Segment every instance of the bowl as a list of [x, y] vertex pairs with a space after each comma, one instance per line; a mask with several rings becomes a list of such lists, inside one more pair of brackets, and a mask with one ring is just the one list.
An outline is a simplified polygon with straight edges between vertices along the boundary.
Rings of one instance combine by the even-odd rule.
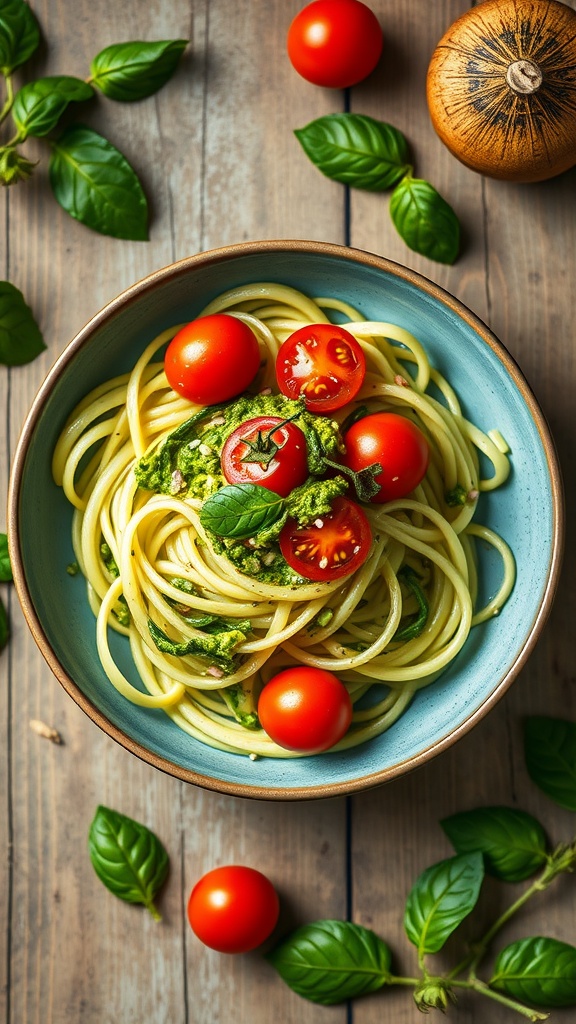
[[[488, 328], [456, 299], [417, 273], [375, 255], [336, 245], [301, 241], [266, 241], [235, 245], [190, 257], [150, 275], [121, 294], [94, 317], [67, 346], [42, 385], [23, 428], [12, 467], [9, 502], [9, 534], [16, 587], [29, 627], [52, 672], [84, 712], [111, 737], [148, 763], [180, 779], [227, 794], [268, 799], [297, 799], [347, 794], [381, 784], [423, 764], [465, 735], [498, 701], [529, 658], [549, 611], [559, 572], [563, 538], [563, 505], [561, 479], [553, 442], [542, 413], [518, 366]], [[94, 618], [86, 599], [83, 578], [71, 578], [64, 568], [74, 559], [71, 543], [71, 508], [51, 477], [51, 455], [60, 430], [76, 403], [94, 386], [131, 368], [148, 341], [170, 326], [193, 319], [208, 302], [229, 287], [261, 280], [285, 282], [311, 295], [331, 295], [347, 300], [369, 320], [387, 320], [404, 327], [422, 341], [434, 365], [446, 375], [462, 400], [465, 415], [487, 431], [496, 425], [513, 452], [513, 471], [504, 486], [495, 494], [482, 495], [480, 520], [503, 536], [515, 553], [518, 581], [498, 617], [475, 628], [454, 661], [434, 683], [419, 691], [406, 711], [387, 732], [351, 750], [290, 759], [255, 759], [214, 749], [184, 734], [161, 710], [138, 707], [125, 699], [107, 681], [96, 652]], [[492, 560], [481, 556], [486, 591], [498, 589]]]

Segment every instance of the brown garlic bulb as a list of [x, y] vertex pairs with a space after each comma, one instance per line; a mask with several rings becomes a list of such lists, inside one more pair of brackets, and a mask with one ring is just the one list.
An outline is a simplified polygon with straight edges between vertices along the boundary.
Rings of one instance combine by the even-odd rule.
[[527, 182], [543, 180], [559, 174], [576, 164], [576, 11], [557, 0], [486, 0], [455, 21], [440, 41], [431, 59], [427, 80], [427, 100], [433, 125], [438, 135], [452, 153], [467, 166], [480, 173], [496, 178]]

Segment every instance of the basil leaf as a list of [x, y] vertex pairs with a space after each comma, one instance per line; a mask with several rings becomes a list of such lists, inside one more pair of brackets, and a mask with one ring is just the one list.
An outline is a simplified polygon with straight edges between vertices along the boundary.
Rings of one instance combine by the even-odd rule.
[[25, 85], [16, 93], [11, 113], [21, 139], [31, 136], [42, 137], [46, 135], [55, 127], [68, 104], [73, 101], [79, 102], [90, 99], [94, 92], [90, 85], [78, 78], [66, 76], [54, 76], [39, 79]]
[[0, 652], [6, 645], [10, 636], [10, 628], [7, 613], [2, 600], [0, 598]]
[[46, 347], [39, 328], [30, 309], [27, 305], [21, 292], [9, 282], [0, 281], [0, 363], [10, 366], [26, 364], [36, 358]]
[[151, 42], [136, 41], [111, 45], [100, 52], [93, 60], [90, 67], [92, 84], [108, 97], [114, 100], [128, 102], [139, 100], [151, 95], [160, 89], [171, 77], [188, 42], [182, 39]]
[[295, 134], [306, 154], [322, 173], [331, 179], [356, 188], [372, 191], [381, 191], [391, 188], [410, 170], [408, 144], [403, 134], [391, 125], [364, 115], [343, 113], [323, 116], [296, 130]]
[[248, 538], [269, 527], [281, 516], [284, 505], [284, 499], [274, 492], [260, 485], [249, 483], [224, 486], [207, 500], [202, 507], [200, 514], [200, 520], [203, 526], [219, 536], [240, 539]]
[[458, 219], [452, 208], [427, 181], [407, 175], [393, 191], [390, 202], [390, 213], [394, 224], [401, 237], [411, 249], [437, 262], [452, 264], [458, 256], [460, 235], [460, 227]]
[[9, 582], [13, 579], [8, 550], [8, 539], [6, 533], [0, 533], [0, 582]]
[[544, 829], [534, 817], [520, 810], [504, 807], [488, 807], [455, 814], [441, 821], [442, 827], [458, 853], [466, 853], [477, 850], [484, 854], [486, 870], [489, 874], [510, 882], [521, 881], [531, 876], [546, 862], [548, 845]]
[[474, 907], [477, 901], [484, 873], [482, 853], [474, 852], [444, 860], [425, 870], [417, 880], [409, 894], [404, 917], [404, 926], [409, 939], [418, 949], [420, 954], [436, 952], [440, 950], [450, 935]]
[[576, 811], [576, 723], [562, 719], [540, 716], [526, 718], [524, 733], [524, 753], [528, 772], [533, 781], [543, 790], [545, 794], [562, 807]]
[[67, 213], [87, 226], [100, 233], [122, 239], [147, 240], [147, 203], [138, 177], [124, 156], [107, 140], [92, 130], [80, 125], [74, 125], [67, 129], [53, 146], [53, 152], [50, 163], [50, 181], [55, 198]]
[[559, 1007], [576, 1005], [576, 948], [559, 940], [543, 937], [533, 937], [512, 943], [499, 953], [489, 985], [494, 988], [520, 1000], [542, 1007]]
[[371, 930], [348, 922], [335, 920], [322, 920], [299, 927], [284, 941], [267, 955], [268, 960], [294, 992], [316, 1003], [330, 1005], [375, 991], [390, 981], [391, 954], [387, 945]]
[[0, 10], [0, 72], [5, 75], [9, 75], [14, 69], [24, 63], [36, 50], [40, 41], [40, 35], [37, 21], [29, 5], [21, 0], [3, 0]]
[[91, 862], [98, 877], [111, 892], [127, 902], [143, 904], [157, 921], [161, 919], [154, 905], [153, 900], [167, 876], [169, 864], [168, 854], [159, 839], [145, 826], [107, 807], [99, 806], [90, 827], [89, 836], [89, 850]]

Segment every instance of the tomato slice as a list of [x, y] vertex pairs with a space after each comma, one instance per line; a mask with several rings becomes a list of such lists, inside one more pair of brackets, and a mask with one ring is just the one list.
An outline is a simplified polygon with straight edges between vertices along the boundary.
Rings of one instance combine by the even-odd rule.
[[285, 396], [295, 399], [304, 397], [307, 409], [314, 412], [324, 413], [341, 408], [356, 396], [364, 380], [366, 367], [364, 354], [360, 345], [350, 333], [340, 326], [329, 324], [313, 324], [299, 329], [286, 339], [279, 350], [276, 363], [276, 372], [279, 389]]
[[236, 428], [229, 436], [223, 446], [221, 457], [222, 472], [229, 484], [254, 483], [268, 488], [284, 498], [296, 487], [304, 483], [308, 476], [306, 435], [294, 423], [272, 416], [261, 416], [250, 420]]
[[355, 502], [343, 497], [337, 497], [330, 513], [319, 518], [309, 526], [301, 527], [293, 520], [289, 520], [282, 529], [279, 540], [281, 551], [287, 563], [304, 578], [320, 582], [329, 582], [351, 574], [363, 564], [370, 552], [372, 540], [370, 525], [364, 512]]

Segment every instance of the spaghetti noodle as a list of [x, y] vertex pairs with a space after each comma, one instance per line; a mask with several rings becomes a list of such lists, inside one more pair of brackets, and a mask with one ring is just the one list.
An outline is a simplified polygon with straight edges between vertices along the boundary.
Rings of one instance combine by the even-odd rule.
[[[260, 343], [263, 367], [257, 380], [258, 391], [276, 390], [274, 363], [281, 342], [304, 324], [325, 323], [335, 314], [362, 346], [368, 370], [358, 398], [371, 410], [399, 411], [419, 425], [430, 445], [430, 464], [424, 480], [408, 498], [365, 507], [374, 539], [369, 557], [353, 575], [327, 583], [305, 582], [286, 587], [240, 570], [207, 532], [200, 521], [201, 497], [151, 492], [139, 486], [134, 470], [139, 460], [157, 449], [199, 409], [169, 389], [159, 354], [180, 327], [175, 326], [150, 342], [132, 371], [97, 387], [78, 405], [64, 428], [53, 457], [53, 475], [74, 507], [73, 545], [96, 619], [97, 650], [109, 681], [129, 700], [144, 707], [162, 708], [178, 726], [198, 740], [223, 750], [257, 756], [288, 757], [294, 754], [276, 745], [258, 725], [256, 710], [259, 688], [280, 669], [298, 663], [331, 670], [346, 684], [354, 704], [353, 725], [334, 750], [349, 748], [387, 730], [406, 708], [417, 690], [435, 680], [462, 648], [472, 627], [496, 614], [514, 586], [515, 565], [508, 545], [491, 530], [472, 521], [479, 494], [501, 486], [510, 471], [506, 444], [497, 432], [485, 434], [464, 417], [451, 385], [430, 365], [423, 347], [410, 333], [394, 324], [364, 321], [348, 304], [333, 298], [311, 299], [288, 286], [262, 283], [234, 289], [222, 294], [201, 313], [231, 312], [251, 327]], [[501, 586], [485, 607], [475, 610], [479, 587], [474, 545], [477, 538], [497, 549], [503, 566]], [[143, 690], [127, 679], [114, 661], [109, 642], [110, 629], [127, 637]], [[212, 659], [214, 629], [220, 624], [227, 655]], [[190, 642], [191, 653], [175, 656], [169, 644], [177, 639]], [[479, 452], [493, 465], [492, 475], [481, 479]], [[409, 629], [425, 607], [425, 620], [417, 630]], [[168, 646], [155, 642], [154, 631], [168, 640]], [[344, 408], [334, 418], [342, 421], [349, 410]]]

